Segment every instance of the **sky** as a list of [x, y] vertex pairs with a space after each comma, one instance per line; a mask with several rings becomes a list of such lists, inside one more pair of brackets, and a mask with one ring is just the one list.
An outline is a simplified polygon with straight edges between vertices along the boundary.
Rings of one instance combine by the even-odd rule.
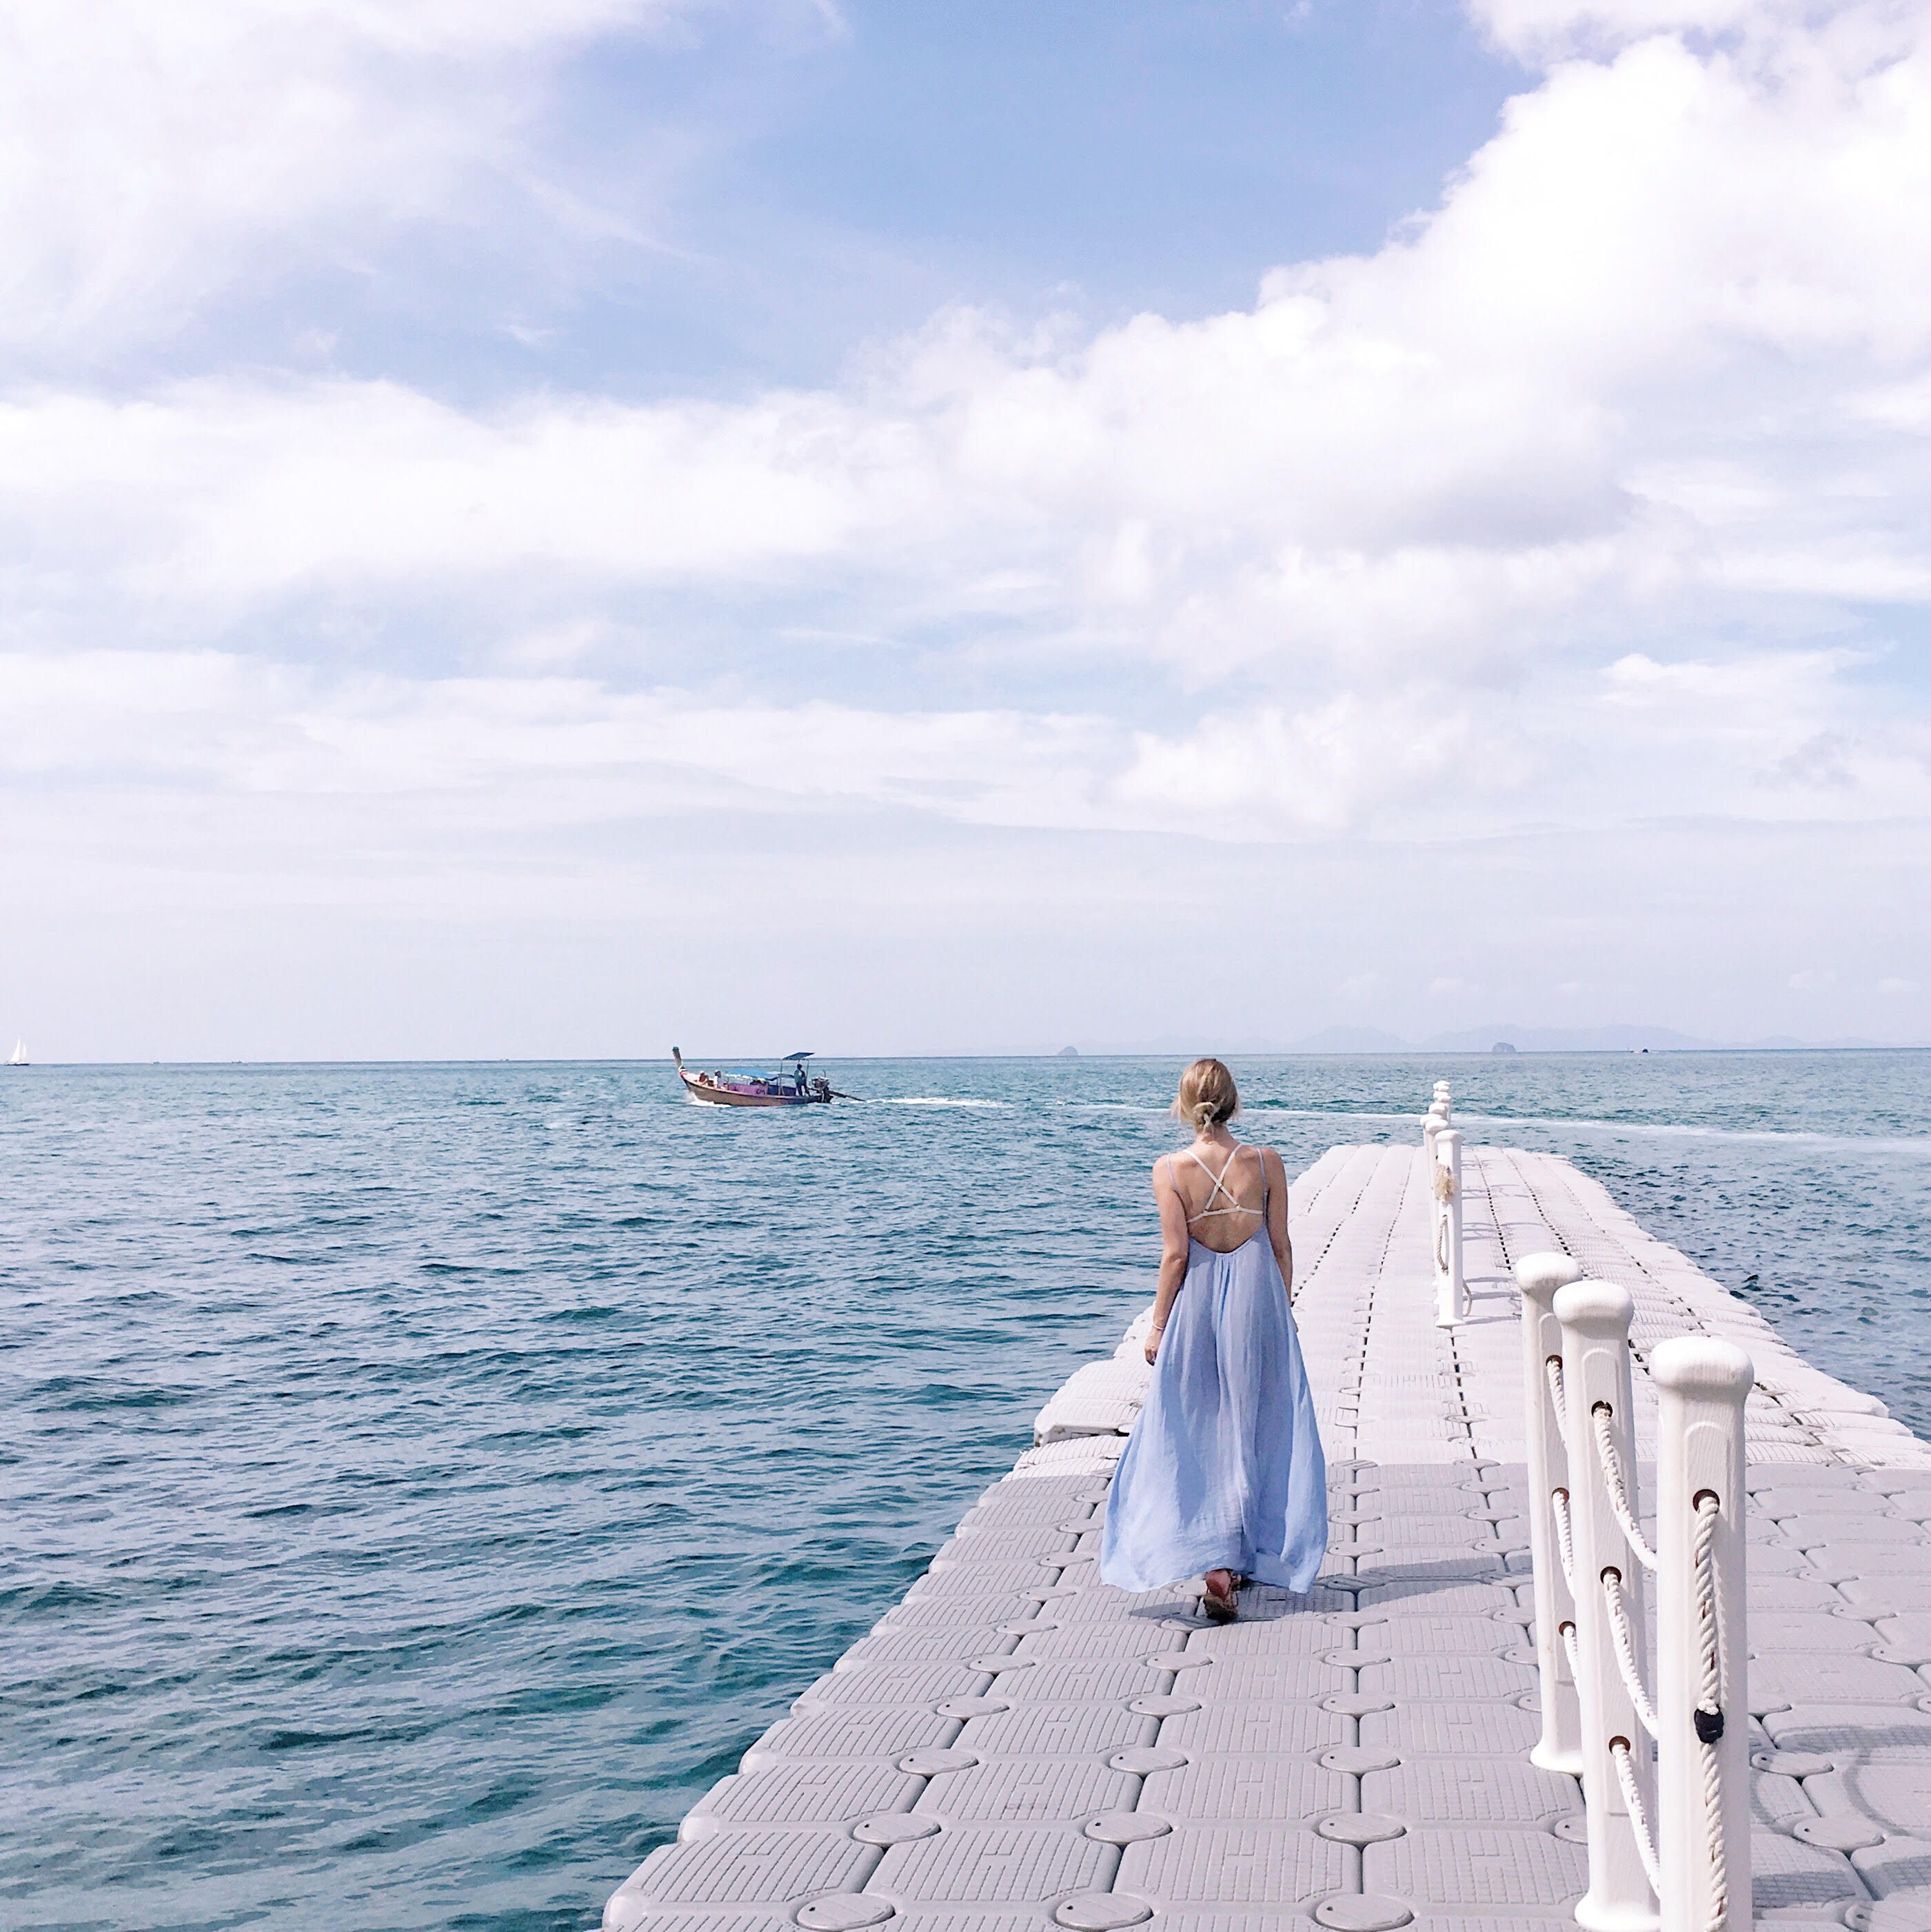
[[1010, 1052], [1292, 1042], [1323, 1030], [1660, 1025], [1705, 1038], [1931, 1040], [1931, 0], [0, 0], [1, 1025], [40, 1060], [493, 1057]]

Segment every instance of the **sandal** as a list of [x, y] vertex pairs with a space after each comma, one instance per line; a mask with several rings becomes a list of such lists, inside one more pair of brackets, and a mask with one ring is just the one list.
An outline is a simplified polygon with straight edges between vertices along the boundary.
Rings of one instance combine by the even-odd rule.
[[1204, 1584], [1202, 1600], [1203, 1612], [1208, 1619], [1218, 1624], [1226, 1624], [1235, 1621], [1239, 1615], [1236, 1592], [1237, 1586], [1230, 1588], [1225, 1595], [1217, 1593], [1209, 1584]]

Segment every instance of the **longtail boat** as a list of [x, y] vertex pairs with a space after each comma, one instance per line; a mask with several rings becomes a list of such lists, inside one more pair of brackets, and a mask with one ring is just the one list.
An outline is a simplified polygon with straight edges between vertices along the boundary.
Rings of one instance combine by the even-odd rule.
[[694, 1073], [686, 1068], [680, 1049], [673, 1047], [672, 1056], [676, 1070], [689, 1097], [699, 1102], [730, 1106], [769, 1107], [830, 1103], [833, 1100], [852, 1098], [833, 1090], [827, 1079], [809, 1076], [804, 1064], [815, 1056], [808, 1051], [785, 1055], [777, 1072], [715, 1070]]

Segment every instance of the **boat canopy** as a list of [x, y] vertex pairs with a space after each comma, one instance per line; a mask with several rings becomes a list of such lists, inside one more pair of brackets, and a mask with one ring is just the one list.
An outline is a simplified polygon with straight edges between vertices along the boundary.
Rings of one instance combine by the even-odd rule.
[[790, 1053], [782, 1057], [785, 1062], [801, 1061], [815, 1056], [812, 1052], [808, 1050]]

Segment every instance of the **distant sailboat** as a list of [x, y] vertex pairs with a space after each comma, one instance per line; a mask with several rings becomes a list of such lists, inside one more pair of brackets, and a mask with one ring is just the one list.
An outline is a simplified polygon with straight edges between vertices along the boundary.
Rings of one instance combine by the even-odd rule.
[[23, 1041], [18, 1038], [12, 1055], [7, 1064], [14, 1066], [25, 1066], [30, 1064], [25, 1053]]

